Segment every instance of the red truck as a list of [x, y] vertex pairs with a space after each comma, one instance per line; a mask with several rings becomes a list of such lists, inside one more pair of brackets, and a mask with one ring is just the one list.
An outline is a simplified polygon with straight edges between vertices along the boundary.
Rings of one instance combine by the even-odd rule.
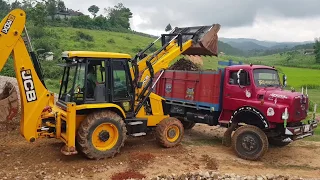
[[305, 94], [284, 89], [286, 82], [286, 76], [283, 74], [283, 83], [281, 83], [278, 72], [275, 68], [267, 66], [257, 65], [233, 65], [231, 61], [229, 63], [219, 62], [221, 64], [229, 64], [229, 65], [216, 71], [190, 71], [166, 70], [159, 78], [154, 90], [159, 95], [165, 98], [165, 111], [172, 116], [179, 118], [186, 129], [191, 129], [197, 123], [203, 123], [212, 126], [219, 125], [227, 128], [223, 139], [223, 143], [228, 146], [232, 146], [236, 154], [243, 159], [252, 160], [258, 160], [265, 154], [270, 144], [277, 146], [286, 146], [292, 141], [312, 136], [318, 123], [314, 120], [310, 120], [306, 123], [301, 122], [307, 118], [309, 98], [307, 94]]

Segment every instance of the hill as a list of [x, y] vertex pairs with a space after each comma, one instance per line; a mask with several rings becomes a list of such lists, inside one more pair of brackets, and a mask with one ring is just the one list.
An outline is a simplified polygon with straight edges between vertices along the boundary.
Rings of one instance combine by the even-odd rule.
[[260, 45], [250, 41], [244, 42], [229, 41], [228, 44], [235, 48], [236, 48], [243, 51], [258, 50], [264, 50], [268, 49], [267, 47], [263, 46]]
[[[304, 46], [304, 44], [312, 44], [312, 41], [298, 42], [284, 42], [266, 41], [262, 41], [254, 39], [244, 38], [223, 38], [223, 37], [219, 39], [223, 42], [230, 44], [230, 45], [243, 51], [249, 52], [248, 55], [252, 55], [252, 52], [257, 52], [263, 55], [267, 55], [271, 53], [275, 53], [284, 52], [300, 46]], [[252, 51], [252, 50], [256, 50], [257, 51]]]
[[222, 42], [223, 41], [219, 41], [218, 44], [219, 53], [220, 52], [222, 52], [228, 55], [244, 56], [246, 54], [243, 51], [230, 45], [230, 44]]

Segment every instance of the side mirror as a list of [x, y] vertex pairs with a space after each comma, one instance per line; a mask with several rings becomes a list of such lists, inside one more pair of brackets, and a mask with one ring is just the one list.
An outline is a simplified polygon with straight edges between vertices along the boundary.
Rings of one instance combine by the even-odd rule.
[[240, 75], [243, 70], [241, 68], [237, 73], [237, 83], [241, 89], [242, 88], [244, 87], [242, 85], [241, 87], [240, 80]]
[[283, 76], [283, 86], [286, 87], [287, 85], [287, 78], [285, 74]]

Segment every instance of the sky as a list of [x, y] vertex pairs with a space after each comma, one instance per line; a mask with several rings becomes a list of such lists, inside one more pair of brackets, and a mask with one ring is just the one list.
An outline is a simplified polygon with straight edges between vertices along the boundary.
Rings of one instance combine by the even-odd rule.
[[320, 0], [178, 0], [121, 0], [64, 0], [67, 7], [75, 10], [79, 10], [86, 14], [90, 14], [87, 10], [90, 5], [96, 5], [100, 7], [100, 13], [103, 13], [103, 8], [111, 7], [120, 2], [126, 7], [130, 8], [133, 14], [131, 21], [131, 28], [134, 30], [160, 36], [164, 31], [169, 22], [173, 27], [177, 27], [201, 25], [209, 25], [217, 23], [221, 25], [221, 29], [218, 33], [219, 37], [240, 38], [254, 38], [259, 40], [276, 41], [280, 42], [291, 41], [289, 42], [313, 41], [315, 37], [320, 37]]

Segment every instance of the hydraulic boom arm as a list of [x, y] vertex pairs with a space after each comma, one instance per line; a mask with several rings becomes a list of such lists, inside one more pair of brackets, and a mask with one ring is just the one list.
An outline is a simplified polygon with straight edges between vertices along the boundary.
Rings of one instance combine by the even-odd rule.
[[[21, 110], [20, 133], [29, 141], [34, 141], [38, 136], [37, 130], [39, 127], [41, 119], [41, 113], [49, 103], [50, 98], [53, 95], [48, 91], [44, 85], [39, 65], [33, 52], [29, 53], [26, 45], [22, 37], [22, 34], [25, 29], [26, 15], [24, 11], [20, 9], [15, 9], [8, 14], [0, 23], [0, 71], [2, 70], [10, 55], [12, 55], [14, 62], [14, 69], [19, 88], [21, 100]], [[27, 36], [26, 30], [25, 32]]]

